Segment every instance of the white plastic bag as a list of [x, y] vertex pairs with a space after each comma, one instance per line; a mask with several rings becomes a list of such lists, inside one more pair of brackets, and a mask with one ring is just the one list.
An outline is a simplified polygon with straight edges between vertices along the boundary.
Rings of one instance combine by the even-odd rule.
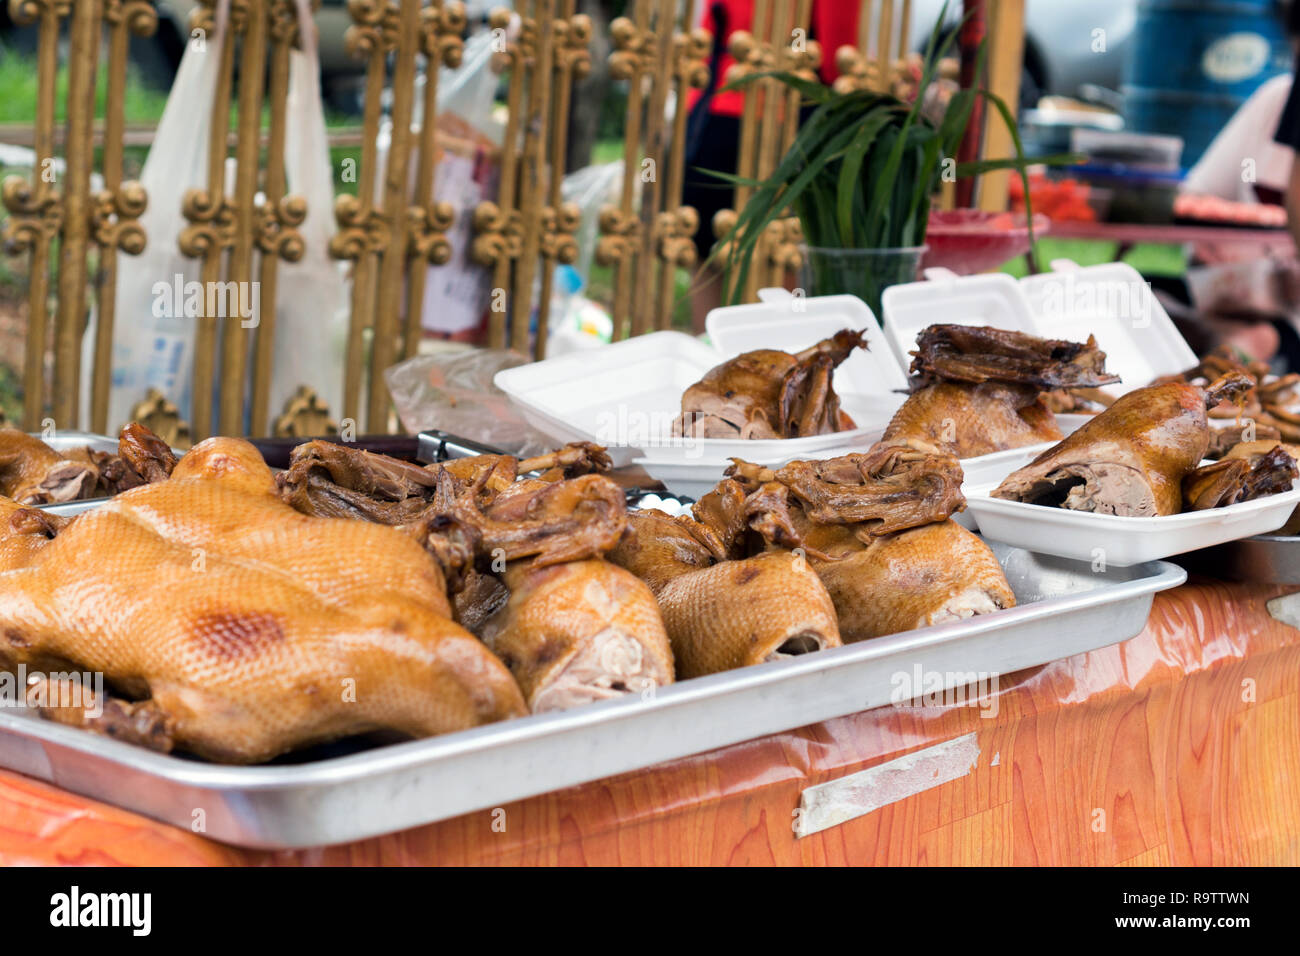
[[[115, 430], [128, 421], [132, 407], [154, 386], [179, 406], [182, 416], [192, 421], [192, 378], [197, 320], [183, 311], [184, 297], [157, 291], [159, 282], [174, 290], [201, 278], [201, 260], [186, 258], [176, 240], [185, 223], [181, 211], [185, 191], [206, 184], [211, 106], [218, 77], [219, 51], [229, 9], [229, 0], [218, 0], [214, 32], [202, 46], [188, 44], [140, 178], [150, 200], [141, 220], [149, 242], [139, 257], [119, 257], [109, 428]], [[304, 257], [297, 263], [282, 262], [277, 266], [276, 325], [269, 407], [272, 423], [300, 383], [312, 386], [336, 416], [341, 410], [346, 332], [350, 302], [343, 264], [329, 257], [328, 244], [334, 229], [334, 193], [323, 107], [320, 99], [317, 36], [308, 0], [296, 0], [302, 30], [301, 51], [291, 50], [285, 154], [287, 193], [305, 198], [308, 214], [299, 229], [305, 241]], [[88, 420], [94, 319], [83, 343], [83, 421]], [[260, 268], [255, 255], [251, 275], [256, 280]]]
[[334, 230], [334, 188], [325, 118], [321, 99], [316, 30], [308, 0], [296, 0], [299, 23], [310, 28], [302, 30], [301, 51], [291, 50], [289, 90], [286, 106], [286, 174], [288, 193], [305, 199], [308, 213], [300, 229], [305, 242], [304, 256], [298, 263], [279, 263], [276, 300], [277, 321], [269, 405], [271, 424], [299, 385], [311, 385], [337, 418], [342, 412], [343, 382], [350, 297], [343, 264], [329, 255], [328, 246]]
[[[214, 33], [202, 44], [188, 43], [139, 179], [148, 196], [148, 205], [139, 219], [148, 241], [140, 256], [119, 256], [118, 263], [108, 424], [114, 432], [128, 420], [132, 406], [145, 398], [148, 387], [157, 387], [190, 418], [195, 321], [187, 316], [172, 294], [159, 295], [158, 284], [172, 288], [200, 278], [201, 262], [181, 255], [176, 238], [184, 221], [181, 212], [185, 190], [206, 183], [210, 111], [219, 69], [219, 57], [208, 52], [219, 48], [229, 12], [229, 0], [218, 0]], [[82, 422], [88, 422], [96, 322], [94, 315], [83, 341]]]

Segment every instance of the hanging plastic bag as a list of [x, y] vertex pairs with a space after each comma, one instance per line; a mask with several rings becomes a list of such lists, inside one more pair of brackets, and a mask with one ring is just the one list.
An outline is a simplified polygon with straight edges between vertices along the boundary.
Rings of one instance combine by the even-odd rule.
[[[139, 256], [121, 256], [118, 260], [108, 424], [113, 431], [128, 421], [131, 410], [153, 386], [178, 405], [184, 417], [189, 419], [196, 319], [185, 315], [184, 284], [200, 279], [201, 262], [181, 254], [178, 241], [184, 192], [206, 182], [210, 124], [195, 119], [209, 117], [218, 76], [220, 48], [228, 17], [230, 0], [217, 0], [214, 34], [188, 42], [139, 180], [148, 197], [148, 205], [139, 218], [148, 242]], [[83, 342], [82, 422], [88, 422], [96, 318], [93, 314]]]
[[333, 215], [334, 187], [325, 117], [321, 99], [317, 33], [308, 0], [296, 0], [301, 36], [301, 51], [291, 50], [289, 89], [286, 105], [286, 139], [285, 158], [288, 193], [305, 199], [308, 214], [299, 229], [305, 241], [304, 257], [296, 263], [281, 262], [278, 267], [276, 303], [277, 318], [269, 407], [273, 421], [300, 384], [311, 386], [337, 417], [341, 413], [350, 295], [343, 264], [329, 255], [328, 245], [335, 228]]
[[[230, 0], [218, 0], [214, 34], [188, 45], [140, 178], [150, 202], [140, 220], [149, 242], [140, 256], [119, 258], [112, 374], [108, 421], [114, 431], [129, 420], [131, 409], [154, 386], [178, 405], [184, 418], [191, 418], [196, 316], [186, 314], [187, 283], [201, 280], [202, 261], [181, 254], [176, 240], [184, 222], [181, 211], [185, 191], [207, 181], [209, 124], [194, 119], [209, 116], [218, 78], [219, 56]], [[320, 98], [317, 35], [308, 0], [296, 0], [301, 31], [300, 50], [290, 50], [290, 77], [286, 108], [285, 170], [288, 194], [301, 196], [307, 202], [307, 215], [299, 230], [305, 241], [304, 257], [297, 263], [282, 262], [277, 266], [276, 325], [269, 404], [273, 419], [300, 384], [311, 385], [336, 415], [341, 407], [346, 333], [350, 300], [342, 264], [331, 258], [327, 249], [333, 229], [334, 192], [323, 106]], [[88, 420], [89, 382], [94, 336], [93, 324], [83, 343], [83, 420]], [[252, 277], [260, 272], [254, 256]]]

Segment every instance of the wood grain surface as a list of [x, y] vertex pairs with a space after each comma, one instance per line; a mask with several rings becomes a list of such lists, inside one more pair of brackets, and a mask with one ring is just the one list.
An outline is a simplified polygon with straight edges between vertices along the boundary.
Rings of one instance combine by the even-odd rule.
[[[1001, 678], [995, 717], [976, 707], [885, 707], [459, 818], [345, 846], [279, 853], [239, 850], [60, 790], [17, 774], [0, 771], [0, 864], [970, 864], [1199, 865], [1300, 863], [1300, 631], [1270, 619], [1263, 604], [1284, 589], [1200, 580], [1157, 597], [1145, 632], [1128, 642]], [[971, 769], [936, 787], [903, 771], [895, 779], [914, 793], [837, 826], [797, 839], [792, 826], [803, 790], [972, 733], [980, 752]]]

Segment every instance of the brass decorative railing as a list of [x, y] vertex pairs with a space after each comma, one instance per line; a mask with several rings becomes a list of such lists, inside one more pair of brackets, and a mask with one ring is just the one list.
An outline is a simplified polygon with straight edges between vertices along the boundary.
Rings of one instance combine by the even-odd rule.
[[[208, 115], [209, 143], [204, 181], [188, 184], [175, 235], [147, 236], [137, 220], [150, 200], [138, 183], [123, 180], [124, 112], [128, 38], [155, 30], [158, 14], [147, 0], [8, 0], [14, 20], [35, 29], [39, 90], [31, 137], [36, 166], [30, 178], [10, 177], [3, 184], [5, 250], [28, 261], [23, 427], [34, 429], [51, 416], [58, 427], [114, 428], [108, 417], [119, 254], [137, 255], [150, 243], [173, 243], [200, 263], [203, 282], [260, 282], [259, 324], [198, 317], [191, 409], [176, 409], [176, 395], [141, 394], [137, 408], [181, 441], [217, 433], [299, 433], [333, 426], [336, 415], [382, 431], [394, 423], [382, 372], [419, 349], [426, 268], [449, 260], [453, 207], [436, 199], [439, 68], [460, 65], [467, 16], [457, 0], [349, 0], [348, 49], [366, 65], [356, 194], [336, 197], [329, 253], [351, 264], [352, 288], [340, 410], [325, 408], [311, 382], [279, 383], [298, 389], [285, 410], [271, 408], [277, 277], [305, 254], [301, 227], [308, 215], [329, 215], [286, 191], [285, 147], [290, 51], [300, 40], [296, 0], [202, 0], [193, 27], [206, 31], [219, 75]], [[592, 26], [573, 0], [518, 0], [516, 13], [496, 11], [488, 24], [502, 39], [495, 59], [505, 83], [505, 128], [497, 195], [473, 208], [470, 258], [489, 268], [493, 291], [485, 344], [544, 355], [555, 266], [574, 261], [579, 213], [561, 194], [574, 83], [590, 71]], [[596, 260], [613, 268], [612, 314], [615, 338], [670, 327], [679, 272], [697, 267], [696, 230], [721, 238], [736, 218], [728, 209], [706, 224], [682, 199], [687, 95], [707, 83], [711, 36], [697, 28], [697, 0], [629, 0], [626, 16], [611, 23], [610, 74], [628, 87], [621, 193], [600, 212]], [[755, 0], [753, 25], [729, 39], [736, 65], [724, 81], [777, 68], [815, 77], [824, 54], [836, 57], [840, 88], [889, 88], [908, 53], [913, 4], [862, 0], [857, 45], [824, 52], [809, 36], [812, 0]], [[738, 175], [760, 179], [772, 172], [797, 130], [799, 97], [773, 79], [761, 79], [747, 87], [740, 127]], [[744, 297], [751, 300], [762, 285], [779, 284], [800, 261], [797, 219], [776, 222], [762, 243]], [[96, 315], [89, 421], [78, 422], [80, 362], [92, 296]], [[69, 37], [63, 130], [56, 127], [60, 30]], [[1022, 29], [1024, 0], [993, 2], [994, 20]], [[91, 193], [96, 140], [102, 143], [102, 190]], [[97, 124], [94, 93], [102, 71], [107, 112]], [[386, 115], [392, 125], [390, 145], [382, 156], [377, 139]], [[750, 190], [740, 186], [734, 204], [741, 209]], [[234, 182], [225, 189], [233, 149]], [[65, 169], [56, 175], [60, 139]]]

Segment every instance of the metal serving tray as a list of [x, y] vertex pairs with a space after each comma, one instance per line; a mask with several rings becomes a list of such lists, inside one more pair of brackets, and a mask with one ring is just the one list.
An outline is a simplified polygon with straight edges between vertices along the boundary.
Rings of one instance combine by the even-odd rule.
[[1225, 543], [1219, 546], [1192, 553], [1176, 560], [1190, 570], [1230, 580], [1288, 585], [1300, 585], [1300, 536], [1288, 535], [1259, 535]]
[[232, 844], [263, 848], [293, 848], [340, 843], [402, 830], [890, 703], [896, 675], [920, 669], [947, 675], [945, 687], [969, 681], [972, 672], [1005, 674], [1132, 638], [1145, 626], [1154, 593], [1183, 583], [1187, 573], [1164, 561], [1093, 573], [1088, 565], [993, 544], [1021, 606], [1005, 611], [671, 685], [648, 699], [635, 695], [560, 712], [517, 719], [462, 732], [303, 763], [231, 768], [158, 753], [36, 718], [21, 710], [0, 709], [0, 766], [188, 829], [203, 810], [206, 836]]

